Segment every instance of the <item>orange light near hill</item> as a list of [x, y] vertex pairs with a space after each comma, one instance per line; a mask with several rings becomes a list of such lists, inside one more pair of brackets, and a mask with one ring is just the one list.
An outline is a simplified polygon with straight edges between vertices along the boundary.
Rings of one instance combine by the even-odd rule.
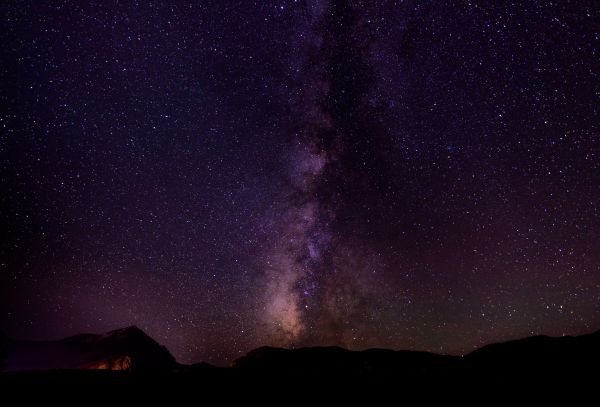
[[119, 357], [117, 358], [98, 361], [85, 366], [86, 369], [95, 370], [105, 370], [126, 371], [130, 371], [132, 366], [132, 360], [128, 355], [123, 357]]

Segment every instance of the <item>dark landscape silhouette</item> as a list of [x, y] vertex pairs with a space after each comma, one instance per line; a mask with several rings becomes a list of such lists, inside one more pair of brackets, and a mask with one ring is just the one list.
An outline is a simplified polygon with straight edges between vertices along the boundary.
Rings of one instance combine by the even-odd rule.
[[103, 389], [107, 391], [122, 391], [126, 389], [171, 389], [187, 391], [198, 388], [215, 389], [221, 386], [245, 386], [260, 390], [266, 383], [277, 384], [278, 388], [290, 388], [308, 384], [315, 388], [331, 390], [352, 385], [364, 390], [376, 387], [389, 390], [399, 386], [408, 391], [433, 386], [439, 388], [457, 388], [473, 386], [479, 390], [503, 385], [522, 386], [544, 386], [559, 384], [563, 387], [594, 382], [597, 378], [600, 359], [600, 331], [587, 335], [558, 337], [538, 336], [485, 346], [465, 356], [449, 356], [425, 352], [372, 349], [353, 351], [334, 346], [291, 349], [268, 347], [258, 348], [237, 359], [228, 367], [218, 367], [205, 363], [190, 365], [179, 364], [168, 350], [135, 326], [112, 331], [102, 335], [82, 334], [55, 341], [23, 341], [7, 339], [5, 343], [7, 357], [4, 373], [0, 374], [1, 383], [9, 388], [50, 386], [54, 388]]

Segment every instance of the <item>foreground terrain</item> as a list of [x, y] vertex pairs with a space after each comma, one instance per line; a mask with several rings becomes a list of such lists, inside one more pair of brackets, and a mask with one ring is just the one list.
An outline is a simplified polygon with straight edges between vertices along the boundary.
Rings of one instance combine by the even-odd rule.
[[160, 394], [182, 395], [198, 392], [230, 398], [291, 392], [301, 398], [309, 394], [328, 394], [351, 399], [355, 395], [368, 394], [372, 396], [393, 393], [431, 395], [431, 390], [438, 395], [448, 392], [471, 392], [513, 388], [531, 391], [537, 389], [545, 394], [562, 389], [584, 389], [595, 384], [600, 377], [600, 332], [576, 337], [553, 337], [540, 336], [485, 346], [463, 357], [439, 355], [433, 353], [376, 349], [352, 351], [337, 347], [286, 349], [266, 347], [255, 349], [226, 368], [205, 364], [179, 365], [166, 349], [136, 327], [130, 327], [99, 335], [79, 335], [59, 341], [34, 342], [8, 341], [6, 372], [0, 374], [0, 384], [3, 390], [43, 389], [45, 396], [79, 393], [103, 395], [122, 394], [139, 397]]

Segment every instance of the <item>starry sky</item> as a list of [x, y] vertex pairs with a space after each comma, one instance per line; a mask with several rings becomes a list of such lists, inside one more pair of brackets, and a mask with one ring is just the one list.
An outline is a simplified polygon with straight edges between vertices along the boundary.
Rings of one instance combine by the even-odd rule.
[[339, 345], [352, 349], [382, 347], [463, 354], [486, 343], [539, 334], [580, 334], [600, 329], [600, 11], [596, 1], [424, 1], [308, 0], [248, 1], [207, 0], [191, 2], [89, 1], [4, 1], [0, 6], [2, 22], [0, 72], [0, 326], [11, 338], [54, 339], [82, 332], [100, 332], [135, 324], [169, 348], [181, 363], [204, 361], [224, 365], [257, 346]]

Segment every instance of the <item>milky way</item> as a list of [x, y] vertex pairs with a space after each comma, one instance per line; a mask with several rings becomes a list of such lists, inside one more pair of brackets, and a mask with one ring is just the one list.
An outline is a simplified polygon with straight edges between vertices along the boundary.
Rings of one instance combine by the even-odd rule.
[[[310, 343], [336, 343], [349, 346], [363, 323], [374, 324], [368, 313], [378, 313], [371, 299], [381, 266], [370, 253], [370, 240], [354, 241], [358, 230], [341, 231], [347, 223], [362, 227], [362, 211], [348, 211], [348, 201], [359, 202], [372, 186], [368, 175], [355, 169], [356, 159], [363, 159], [360, 165], [367, 166], [379, 159], [373, 147], [353, 143], [377, 144], [377, 127], [370, 124], [375, 118], [364, 114], [368, 73], [369, 41], [360, 38], [368, 37], [363, 5], [344, 5], [340, 3], [315, 2], [308, 4], [307, 11], [297, 25], [302, 28], [297, 34], [302, 40], [293, 51], [292, 58], [304, 57], [296, 62], [297, 97], [293, 99], [291, 108], [293, 120], [290, 124], [289, 191], [284, 191], [282, 211], [274, 214], [277, 235], [281, 237], [266, 258], [266, 317], [277, 343], [289, 346]], [[340, 217], [346, 209], [346, 217]]]
[[28, 339], [57, 338], [82, 332], [100, 332], [135, 324], [167, 346], [180, 361], [225, 364], [257, 346], [339, 345], [354, 349], [382, 347], [462, 354], [486, 343], [537, 334], [579, 334], [600, 329], [600, 114], [600, 15], [594, 2], [455, 2], [326, 0], [161, 2], [3, 2], [0, 113], [0, 326], [9, 336]]

